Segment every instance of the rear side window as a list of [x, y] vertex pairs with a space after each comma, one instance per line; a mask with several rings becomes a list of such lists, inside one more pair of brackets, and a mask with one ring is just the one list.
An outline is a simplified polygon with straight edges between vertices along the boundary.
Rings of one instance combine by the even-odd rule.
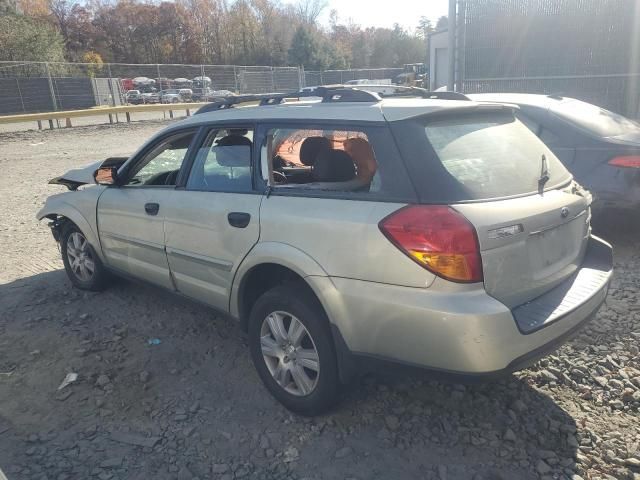
[[261, 153], [261, 166], [262, 178], [269, 183], [277, 194], [305, 194], [315, 196], [341, 196], [408, 201], [416, 201], [405, 168], [395, 148], [390, 132], [386, 127], [370, 126], [337, 127], [276, 125], [266, 128]]
[[[512, 115], [499, 114], [479, 114], [452, 117], [427, 123], [423, 127], [424, 134], [435, 153], [437, 162], [443, 167], [435, 170], [443, 176], [443, 183], [452, 185], [456, 200], [461, 201], [488, 199], [520, 195], [537, 192], [542, 170], [547, 169], [549, 179], [545, 187], [566, 183], [570, 178], [570, 174], [555, 156], [535, 134]], [[426, 157], [426, 152], [422, 152], [422, 156]]]
[[580, 128], [594, 135], [601, 137], [610, 137], [624, 135], [630, 133], [637, 132], [640, 128], [640, 124], [625, 117], [594, 105], [577, 100], [571, 99], [569, 100], [564, 100], [552, 106], [551, 110], [555, 115], [568, 122], [578, 126]]

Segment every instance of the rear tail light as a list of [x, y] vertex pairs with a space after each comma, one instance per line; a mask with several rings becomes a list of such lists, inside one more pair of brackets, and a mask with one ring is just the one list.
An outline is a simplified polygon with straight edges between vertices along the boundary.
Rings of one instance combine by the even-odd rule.
[[640, 168], [640, 156], [619, 156], [609, 160], [608, 164], [613, 166], [627, 168]]
[[447, 206], [433, 206], [411, 205], [403, 208], [391, 214], [380, 222], [379, 227], [383, 234], [398, 248], [418, 264], [439, 276], [455, 282], [479, 282], [483, 280], [481, 259], [477, 235], [475, 229], [463, 215]]

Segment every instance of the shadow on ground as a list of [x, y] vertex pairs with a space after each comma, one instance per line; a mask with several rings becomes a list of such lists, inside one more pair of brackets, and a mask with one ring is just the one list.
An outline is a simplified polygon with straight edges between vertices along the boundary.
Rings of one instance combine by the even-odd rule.
[[[574, 420], [550, 398], [523, 380], [512, 377], [500, 382], [467, 386], [428, 381], [405, 376], [369, 375], [357, 379], [345, 391], [343, 400], [333, 413], [312, 419], [295, 416], [276, 403], [262, 386], [250, 362], [244, 333], [234, 324], [203, 307], [153, 288], [118, 279], [105, 293], [86, 293], [72, 288], [62, 270], [36, 275], [0, 286], [0, 466], [10, 479], [54, 479], [97, 478], [104, 479], [305, 478], [410, 479], [418, 478], [467, 479], [530, 479], [545, 471], [568, 474], [573, 471], [576, 452]], [[68, 372], [78, 373], [78, 380], [59, 392], [57, 387]]]

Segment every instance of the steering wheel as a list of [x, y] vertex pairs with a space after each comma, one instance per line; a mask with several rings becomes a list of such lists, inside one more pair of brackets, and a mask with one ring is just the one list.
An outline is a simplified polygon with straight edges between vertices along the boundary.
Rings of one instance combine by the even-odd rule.
[[164, 180], [164, 185], [175, 185], [177, 177], [179, 170], [174, 170], [176, 171], [169, 171]]
[[287, 182], [287, 178], [285, 174], [281, 172], [277, 171], [272, 171], [273, 175], [274, 183], [277, 184], [286, 184]]

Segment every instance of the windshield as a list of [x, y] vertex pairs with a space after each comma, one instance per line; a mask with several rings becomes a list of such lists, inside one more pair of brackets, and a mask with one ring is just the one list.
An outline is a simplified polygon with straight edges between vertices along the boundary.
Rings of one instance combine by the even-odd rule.
[[464, 192], [462, 200], [474, 200], [496, 198], [535, 193], [544, 186], [559, 185], [570, 180], [570, 174], [550, 150], [523, 124], [511, 115], [490, 113], [469, 115], [431, 122], [424, 127], [428, 139], [447, 174], [454, 180], [457, 190]]
[[633, 132], [637, 132], [640, 127], [640, 124], [623, 116], [591, 104], [577, 100], [570, 99], [562, 101], [551, 107], [551, 112], [563, 119], [591, 133], [601, 137], [610, 137], [624, 135]]

